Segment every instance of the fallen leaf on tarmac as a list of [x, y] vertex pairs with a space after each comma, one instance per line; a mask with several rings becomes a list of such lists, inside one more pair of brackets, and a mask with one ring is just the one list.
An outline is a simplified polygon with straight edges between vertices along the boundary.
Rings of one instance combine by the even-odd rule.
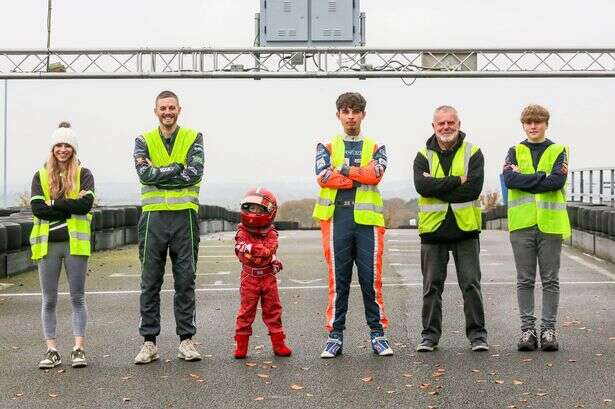
[[289, 387], [291, 387], [291, 389], [296, 390], [300, 390], [304, 389], [304, 387], [298, 384], [293, 384]]
[[488, 380], [480, 379], [475, 382], [480, 383], [486, 383], [487, 381]]
[[301, 367], [302, 370], [306, 371], [310, 369], [310, 367]]
[[125, 381], [128, 380], [132, 378], [131, 376], [126, 376], [124, 377], [123, 377], [120, 379]]
[[532, 360], [532, 358], [526, 358], [521, 360], [523, 361], [521, 362], [531, 362]]
[[409, 378], [413, 376], [411, 373], [404, 373], [403, 376], [407, 378]]
[[279, 367], [276, 365], [270, 365], [270, 368], [275, 369]]
[[411, 384], [406, 384], [405, 386], [410, 388], [414, 386]]
[[49, 393], [48, 396], [52, 398], [55, 398], [59, 396], [59, 394], [51, 393]]
[[586, 406], [579, 404], [578, 404], [574, 407], [577, 408], [583, 408]]
[[522, 381], [518, 380], [514, 380], [513, 379], [512, 384], [517, 385], [522, 385], [523, 383]]
[[371, 382], [373, 381], [373, 377], [369, 376], [367, 377], [361, 378], [362, 381], [366, 383]]
[[309, 397], [313, 397], [314, 395], [310, 393], [306, 393], [306, 396]]
[[111, 356], [109, 354], [105, 354], [104, 356], [103, 354], [103, 358], [107, 358]]
[[570, 363], [573, 363], [577, 361], [574, 359], [568, 359], [569, 364]]
[[259, 377], [262, 378], [269, 378], [269, 375], [267, 374], [260, 373], [256, 375]]
[[394, 390], [389, 390], [385, 393], [389, 394], [393, 394], [397, 392]]
[[475, 373], [479, 373], [481, 371], [477, 369], [472, 369], [471, 371]]
[[499, 354], [493, 354], [490, 356], [494, 357], [498, 357], [501, 355]]
[[205, 356], [203, 357], [210, 358], [214, 356], [210, 354], [206, 354], [207, 355], [203, 355]]
[[432, 377], [437, 379], [438, 378], [442, 377], [446, 374], [443, 372], [434, 372], [432, 375]]
[[496, 372], [489, 372], [489, 375], [494, 376], [496, 375]]
[[199, 383], [204, 383], [206, 382], [205, 379], [199, 378], [201, 379], [196, 379], [196, 382]]
[[437, 409], [437, 406], [429, 406], [426, 408], [431, 409]]
[[263, 401], [264, 399], [264, 397], [259, 397], [261, 396], [257, 397], [253, 400], [258, 401]]
[[165, 359], [165, 363], [169, 363], [172, 361], [169, 359]]
[[23, 393], [15, 393], [14, 396], [17, 397], [22, 397], [23, 395]]
[[246, 362], [245, 365], [247, 367], [255, 367], [257, 364], [253, 362]]
[[264, 345], [258, 345], [254, 347], [255, 350], [259, 350], [264, 348]]
[[500, 380], [495, 380], [494, 382], [497, 384], [504, 384], [504, 381]]
[[610, 399], [604, 399], [603, 402], [606, 403], [610, 403], [613, 401]]
[[123, 398], [123, 402], [129, 402], [132, 400], [129, 398]]
[[21, 348], [17, 346], [12, 346], [12, 349], [14, 350], [18, 350]]
[[522, 403], [528, 403], [528, 400], [526, 399], [519, 399], [519, 402]]
[[428, 389], [430, 386], [431, 385], [427, 383], [423, 383], [419, 385], [419, 388], [423, 390]]
[[535, 394], [538, 395], [536, 396], [542, 397], [547, 395], [547, 393], [540, 392]]
[[602, 353], [598, 353], [594, 355], [597, 357], [601, 357], [604, 355]]
[[65, 372], [65, 369], [59, 369], [58, 371], [57, 369], [57, 373], [61, 374]]
[[510, 405], [506, 407], [509, 409], [515, 409], [518, 407], [514, 405]]
[[264, 361], [263, 363], [268, 365], [272, 364], [272, 361]]
[[547, 363], [546, 366], [548, 367], [552, 367], [553, 365], [553, 363]]
[[201, 376], [200, 375], [191, 373], [190, 376], [191, 377], [197, 379], [201, 378]]
[[615, 337], [610, 337], [608, 338], [610, 341], [614, 341], [615, 339]]
[[434, 395], [434, 396], [439, 394], [439, 392], [437, 391], [432, 391], [428, 392], [430, 395]]

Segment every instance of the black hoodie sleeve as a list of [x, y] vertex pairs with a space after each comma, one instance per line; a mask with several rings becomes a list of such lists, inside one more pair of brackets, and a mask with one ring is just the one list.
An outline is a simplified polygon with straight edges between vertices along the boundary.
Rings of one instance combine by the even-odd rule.
[[439, 198], [439, 195], [447, 193], [460, 186], [461, 182], [459, 177], [455, 176], [448, 176], [441, 178], [436, 178], [423, 176], [423, 173], [429, 173], [429, 164], [426, 158], [419, 152], [415, 158], [413, 166], [414, 182], [416, 190], [422, 197], [435, 197]]
[[560, 190], [564, 187], [567, 179], [568, 167], [568, 159], [565, 151], [558, 156], [555, 162], [552, 170], [550, 174], [542, 179], [539, 184], [532, 189], [529, 193], [541, 193]]
[[443, 193], [436, 196], [440, 200], [451, 203], [461, 203], [473, 201], [478, 199], [483, 188], [484, 176], [484, 158], [481, 150], [478, 150], [470, 159], [468, 166], [468, 173], [466, 183], [460, 185], [449, 192]]
[[84, 215], [89, 213], [92, 208], [94, 200], [94, 179], [92, 174], [87, 168], [82, 168], [80, 177], [81, 183], [81, 191], [91, 192], [78, 199], [59, 199], [54, 202], [52, 208], [70, 214]]
[[544, 180], [546, 176], [544, 172], [537, 172], [533, 174], [521, 174], [512, 170], [512, 165], [517, 166], [516, 153], [515, 148], [511, 147], [508, 152], [505, 161], [503, 169], [503, 176], [506, 187], [510, 189], [519, 189], [531, 193], [535, 193], [533, 190]]
[[32, 198], [30, 203], [33, 215], [41, 220], [54, 221], [64, 220], [70, 217], [70, 214], [60, 210], [54, 209], [46, 204], [44, 197], [43, 189], [42, 189], [38, 172], [36, 172], [33, 178], [31, 188], [31, 196]]

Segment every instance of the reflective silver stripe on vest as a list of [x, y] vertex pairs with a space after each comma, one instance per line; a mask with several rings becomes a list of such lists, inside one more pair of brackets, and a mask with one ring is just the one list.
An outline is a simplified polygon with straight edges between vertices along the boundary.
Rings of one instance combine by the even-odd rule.
[[366, 211], [372, 211], [378, 213], [383, 213], [383, 208], [379, 206], [373, 204], [365, 203], [355, 203], [355, 210]]
[[86, 233], [74, 232], [70, 232], [70, 237], [73, 239], [87, 241], [89, 241], [91, 237], [90, 234]]
[[[168, 190], [160, 189], [154, 186], [146, 185], [142, 185], [141, 190], [141, 194], [144, 194], [154, 192], [159, 192], [163, 193], [168, 192], [173, 190]], [[179, 190], [187, 190], [191, 192], [198, 193], [199, 193], [201, 187], [197, 186], [191, 186], [186, 188], [176, 189]]]
[[446, 212], [448, 209], [449, 204], [448, 203], [444, 203], [442, 204], [435, 204], [419, 205], [419, 211], [422, 212], [430, 213], [437, 212]]
[[30, 238], [30, 243], [31, 245], [35, 245], [45, 243], [49, 242], [48, 241], [48, 236], [44, 235], [46, 236], [37, 236]]
[[322, 206], [328, 206], [332, 205], [332, 201], [328, 199], [319, 197], [317, 203]]
[[377, 185], [370, 185], [362, 184], [357, 187], [357, 190], [364, 191], [368, 191], [379, 192]]
[[478, 201], [469, 201], [471, 202], [455, 203], [451, 203], [451, 206], [453, 210], [459, 210], [467, 208], [475, 207], [479, 208], [480, 206], [480, 202]]
[[178, 204], [193, 203], [198, 205], [198, 199], [193, 197], [172, 197], [168, 198], [160, 197], [153, 197], [151, 198], [146, 198], [142, 199], [142, 205], [169, 204]]
[[538, 201], [536, 206], [542, 209], [553, 210], [566, 210], [566, 204], [564, 203], [550, 202], [546, 202]]
[[519, 206], [530, 203], [534, 203], [535, 201], [535, 196], [532, 194], [525, 196], [518, 199], [508, 201], [508, 207], [511, 208]]

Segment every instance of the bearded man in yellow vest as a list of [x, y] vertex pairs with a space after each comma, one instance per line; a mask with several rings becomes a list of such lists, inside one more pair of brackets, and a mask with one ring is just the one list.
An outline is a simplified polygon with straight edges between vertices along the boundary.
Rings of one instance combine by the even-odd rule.
[[503, 169], [503, 178], [508, 191], [508, 223], [517, 272], [517, 294], [521, 324], [521, 335], [518, 341], [518, 351], [532, 351], [538, 348], [538, 336], [535, 329], [534, 302], [534, 287], [536, 276], [536, 267], [538, 262], [542, 284], [542, 315], [540, 337], [540, 348], [544, 351], [556, 351], [559, 347], [556, 337], [556, 322], [559, 299], [559, 273], [562, 239], [570, 236], [571, 231], [566, 206], [566, 195], [565, 188], [568, 170], [568, 147], [555, 143], [545, 137], [550, 117], [549, 112], [544, 107], [537, 105], [529, 105], [521, 113], [521, 123], [528, 138], [509, 149]]
[[432, 125], [434, 133], [427, 141], [426, 146], [418, 152], [413, 165], [415, 187], [419, 195], [419, 233], [421, 240], [421, 267], [423, 278], [422, 339], [416, 350], [420, 352], [431, 352], [437, 348], [441, 336], [442, 320], [442, 299], [450, 251], [453, 255], [459, 285], [463, 295], [466, 332], [473, 351], [488, 351], [488, 347], [480, 282], [481, 274], [479, 259], [480, 248], [479, 235], [481, 227], [481, 213], [478, 199], [482, 189], [484, 176], [484, 158], [479, 148], [467, 139], [465, 133], [460, 131], [460, 122], [456, 108], [445, 105], [435, 109]]
[[366, 100], [359, 93], [343, 93], [336, 101], [336, 115], [343, 128], [343, 134], [335, 135], [329, 145], [318, 144], [315, 163], [317, 182], [321, 188], [312, 216], [320, 221], [323, 248], [328, 270], [328, 302], [325, 327], [329, 335], [320, 358], [333, 358], [342, 353], [343, 337], [353, 265], [357, 266], [358, 278], [362, 293], [366, 319], [370, 332], [372, 350], [379, 356], [393, 355], [392, 350], [383, 332], [388, 323], [384, 308], [382, 292], [382, 259], [384, 244], [384, 231], [383, 202], [378, 187], [387, 165], [385, 145], [378, 147], [372, 139], [362, 134], [360, 125], [365, 117]]
[[140, 335], [144, 337], [144, 344], [134, 360], [136, 364], [145, 364], [159, 359], [156, 337], [160, 334], [160, 293], [168, 253], [171, 260], [175, 292], [173, 300], [177, 334], [180, 339], [178, 357], [188, 361], [194, 361], [202, 359], [192, 339], [196, 332], [195, 301], [195, 279], [200, 237], [198, 224], [199, 192], [204, 163], [202, 134], [194, 130], [177, 126], [177, 119], [181, 111], [177, 95], [170, 91], [163, 91], [156, 97], [154, 112], [159, 121], [159, 126], [136, 137], [134, 155], [136, 170], [141, 183], [141, 199], [143, 211], [139, 224], [139, 253], [141, 264]]

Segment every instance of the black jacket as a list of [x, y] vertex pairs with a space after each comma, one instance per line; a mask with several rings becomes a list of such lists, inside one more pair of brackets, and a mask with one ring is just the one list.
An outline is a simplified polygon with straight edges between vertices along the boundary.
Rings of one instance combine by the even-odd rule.
[[[533, 174], [524, 174], [513, 172], [512, 165], [518, 165], [516, 157], [516, 150], [514, 146], [509, 149], [506, 157], [503, 169], [503, 176], [506, 187], [510, 189], [519, 189], [533, 194], [559, 190], [565, 185], [567, 177], [568, 167], [568, 159], [565, 151], [560, 154], [556, 160], [549, 176], [544, 172], [537, 172]], [[541, 143], [531, 143], [526, 140], [520, 143], [530, 148], [534, 168], [536, 169], [543, 153], [553, 142], [548, 139]]]
[[[433, 197], [449, 203], [462, 203], [477, 200], [482, 190], [484, 178], [484, 158], [480, 149], [470, 158], [467, 182], [462, 184], [459, 176], [446, 176], [442, 178], [424, 177], [423, 172], [429, 173], [429, 165], [427, 159], [419, 152], [415, 158], [413, 168], [415, 188], [422, 197]], [[446, 217], [442, 224], [435, 232], [421, 234], [421, 242], [428, 244], [449, 243], [469, 239], [478, 238], [480, 230], [468, 232], [463, 231], [458, 227], [450, 205]], [[444, 173], [449, 174], [454, 156], [464, 140], [466, 135], [461, 131], [456, 145], [450, 151], [442, 151], [437, 142], [435, 134], [431, 136], [427, 141], [426, 145], [427, 149], [436, 151]]]

